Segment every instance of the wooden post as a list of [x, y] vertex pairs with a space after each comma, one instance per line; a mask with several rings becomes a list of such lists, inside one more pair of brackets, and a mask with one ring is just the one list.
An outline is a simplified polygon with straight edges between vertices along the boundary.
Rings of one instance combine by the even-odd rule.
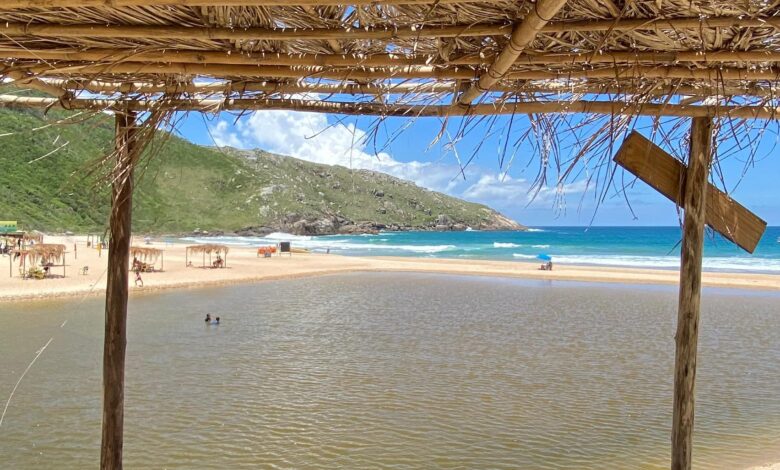
[[706, 116], [692, 119], [690, 153], [687, 175], [684, 181], [684, 223], [681, 256], [678, 320], [676, 339], [673, 422], [672, 437], [672, 470], [690, 470], [692, 461], [692, 439], [694, 420], [694, 400], [698, 331], [700, 312], [702, 263], [705, 221], [706, 195], [711, 158], [712, 120]]
[[103, 419], [101, 457], [101, 469], [122, 469], [125, 353], [126, 347], [126, 326], [128, 291], [128, 267], [131, 232], [132, 197], [133, 187], [133, 167], [137, 142], [134, 137], [136, 120], [135, 112], [116, 114], [115, 146], [117, 155], [116, 169], [113, 175], [112, 205], [109, 223], [112, 243], [108, 255], [107, 285], [105, 311], [105, 329], [103, 375]]

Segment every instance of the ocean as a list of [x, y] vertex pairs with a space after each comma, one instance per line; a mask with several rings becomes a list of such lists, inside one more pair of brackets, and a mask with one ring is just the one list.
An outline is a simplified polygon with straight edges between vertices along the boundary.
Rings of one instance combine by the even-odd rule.
[[[185, 238], [189, 242], [206, 242], [245, 246], [257, 246], [273, 244], [279, 241], [291, 241], [294, 247], [306, 248], [316, 252], [327, 252], [343, 255], [368, 256], [394, 256], [531, 261], [541, 254], [547, 254], [553, 258], [554, 263], [567, 264], [643, 268], [676, 269], [679, 265], [681, 231], [679, 227], [538, 227], [525, 232], [488, 232], [476, 231], [454, 232], [382, 232], [376, 235], [298, 236], [277, 232], [266, 237], [231, 237]], [[780, 273], [780, 227], [769, 227], [753, 255], [749, 254], [727, 240], [713, 234], [706, 238], [704, 269], [710, 271]]]

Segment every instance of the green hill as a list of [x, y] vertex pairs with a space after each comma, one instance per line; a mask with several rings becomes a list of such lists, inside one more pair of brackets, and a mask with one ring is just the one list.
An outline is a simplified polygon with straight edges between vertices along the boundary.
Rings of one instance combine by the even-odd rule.
[[[518, 225], [485, 206], [466, 202], [418, 187], [412, 183], [379, 173], [317, 164], [257, 151], [243, 151], [198, 146], [176, 137], [171, 137], [138, 180], [134, 200], [133, 229], [137, 232], [162, 233], [189, 233], [195, 230], [234, 233], [261, 233], [278, 230], [312, 234], [369, 231], [384, 228], [393, 230], [412, 229], [460, 230], [469, 227], [484, 229], [523, 229]], [[114, 121], [108, 116], [94, 117], [71, 125], [47, 126], [53, 119], [67, 116], [63, 112], [51, 111], [47, 117], [41, 110], [0, 109], [0, 220], [18, 220], [21, 227], [56, 232], [102, 231], [106, 228], [109, 203], [108, 188], [98, 186], [85, 170], [111, 148]]]

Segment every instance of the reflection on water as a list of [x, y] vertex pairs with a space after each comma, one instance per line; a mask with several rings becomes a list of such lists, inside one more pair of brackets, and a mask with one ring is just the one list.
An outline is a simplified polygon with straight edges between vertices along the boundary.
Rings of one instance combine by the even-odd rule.
[[[676, 292], [672, 289], [634, 289], [524, 281], [418, 275], [362, 274], [160, 294], [132, 299], [127, 360], [125, 458], [128, 468], [226, 468], [248, 466], [291, 468], [377, 467], [428, 468], [663, 468], [668, 466]], [[95, 467], [99, 452], [103, 303], [96, 299], [75, 303], [0, 305], [0, 407], [36, 351], [53, 335], [54, 340], [22, 382], [0, 430], [0, 468]], [[776, 296], [706, 293], [701, 328], [694, 460], [697, 468], [734, 468], [780, 460], [780, 299]], [[220, 314], [223, 324], [215, 328], [203, 325], [205, 313]]]

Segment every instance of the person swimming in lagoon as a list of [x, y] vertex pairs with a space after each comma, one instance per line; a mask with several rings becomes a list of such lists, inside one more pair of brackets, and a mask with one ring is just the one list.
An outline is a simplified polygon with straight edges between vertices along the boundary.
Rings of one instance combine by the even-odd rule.
[[208, 312], [205, 318], [205, 323], [209, 324], [211, 321], [211, 317], [209, 313]]
[[205, 323], [208, 325], [219, 325], [220, 323], [220, 317], [217, 316], [213, 321], [212, 321], [210, 313], [207, 313], [206, 317], [205, 318]]

